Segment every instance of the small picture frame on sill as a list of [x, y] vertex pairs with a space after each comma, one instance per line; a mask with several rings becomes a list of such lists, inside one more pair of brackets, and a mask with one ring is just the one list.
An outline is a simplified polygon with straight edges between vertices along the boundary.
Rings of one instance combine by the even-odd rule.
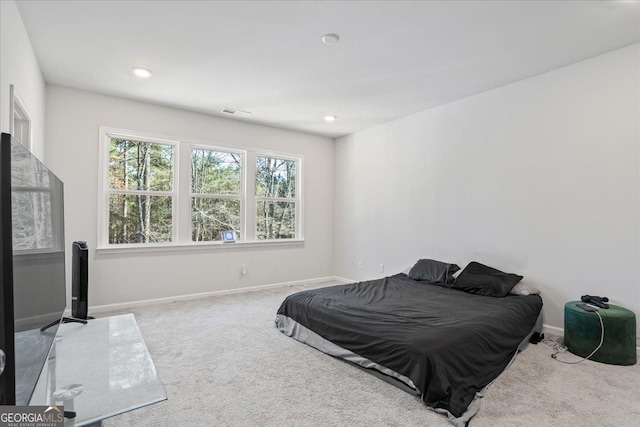
[[235, 231], [223, 231], [221, 232], [222, 242], [225, 243], [235, 243], [237, 239], [237, 236]]

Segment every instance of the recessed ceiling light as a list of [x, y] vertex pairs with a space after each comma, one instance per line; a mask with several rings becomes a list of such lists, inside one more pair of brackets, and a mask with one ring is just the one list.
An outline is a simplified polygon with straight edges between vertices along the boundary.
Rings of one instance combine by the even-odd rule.
[[322, 36], [322, 39], [323, 43], [328, 44], [334, 44], [338, 42], [340, 38], [337, 34], [331, 33], [330, 33]]
[[330, 123], [335, 121], [337, 117], [338, 116], [332, 115], [325, 115], [324, 118], [325, 121]]
[[132, 70], [135, 75], [141, 78], [147, 78], [151, 77], [152, 73], [149, 69], [144, 68], [140, 67], [134, 67]]

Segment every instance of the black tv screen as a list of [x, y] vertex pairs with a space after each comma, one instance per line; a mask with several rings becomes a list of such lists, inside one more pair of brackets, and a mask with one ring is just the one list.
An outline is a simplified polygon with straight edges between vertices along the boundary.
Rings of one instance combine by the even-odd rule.
[[[65, 255], [64, 246], [63, 183], [20, 143], [6, 134], [2, 134], [0, 150], [0, 200], [2, 204], [0, 210], [1, 268], [3, 301], [2, 306], [0, 346], [6, 352], [7, 362], [6, 370], [0, 377], [0, 390], [3, 404], [27, 405], [30, 399], [57, 332], [58, 325], [66, 306]], [[52, 324], [48, 329], [40, 329]]]

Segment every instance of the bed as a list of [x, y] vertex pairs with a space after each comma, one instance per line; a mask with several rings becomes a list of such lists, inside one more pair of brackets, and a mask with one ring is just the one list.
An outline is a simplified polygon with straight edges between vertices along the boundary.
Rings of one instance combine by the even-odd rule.
[[540, 330], [542, 301], [539, 295], [492, 297], [467, 292], [452, 287], [412, 280], [408, 275], [402, 273], [375, 280], [303, 291], [288, 296], [280, 306], [275, 319], [277, 328], [288, 336], [382, 376], [404, 389], [418, 395], [428, 408], [446, 414], [454, 425], [463, 427], [478, 410], [480, 393], [507, 367], [535, 330]]

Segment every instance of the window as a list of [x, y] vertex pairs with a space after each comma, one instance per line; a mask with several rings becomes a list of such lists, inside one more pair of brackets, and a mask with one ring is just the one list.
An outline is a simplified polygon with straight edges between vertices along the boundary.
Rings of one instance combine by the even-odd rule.
[[238, 239], [241, 239], [242, 163], [242, 153], [222, 151], [206, 148], [193, 148], [191, 152], [191, 228], [192, 242], [221, 240], [221, 232], [226, 231], [235, 231]]
[[174, 165], [175, 149], [174, 145], [147, 142], [123, 138], [111, 137], [109, 143], [108, 190], [108, 244], [154, 243], [173, 242], [174, 192]]
[[296, 161], [271, 157], [256, 156], [256, 169], [257, 239], [273, 239], [294, 238], [296, 229]]
[[179, 141], [133, 132], [102, 128], [99, 193], [100, 205], [98, 223], [98, 248], [200, 246], [210, 244], [222, 244], [222, 231], [234, 231], [239, 241], [234, 245], [259, 244], [302, 240], [301, 158], [285, 154], [206, 145], [202, 142]]
[[32, 149], [31, 140], [31, 121], [30, 116], [25, 106], [25, 104], [20, 97], [17, 92], [14, 85], [10, 85], [10, 98], [11, 102], [10, 107], [10, 133], [27, 148], [31, 150]]

